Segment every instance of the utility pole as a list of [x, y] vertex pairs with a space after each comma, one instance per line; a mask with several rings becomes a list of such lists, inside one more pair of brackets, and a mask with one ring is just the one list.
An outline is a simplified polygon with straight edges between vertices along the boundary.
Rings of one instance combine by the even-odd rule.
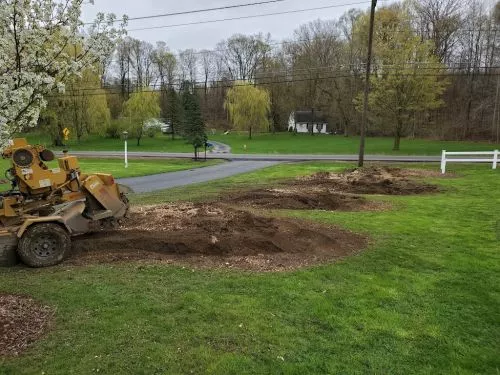
[[496, 130], [496, 143], [500, 142], [499, 141], [499, 128], [500, 118], [498, 121], [497, 119], [498, 107], [498, 103], [500, 88], [500, 76], [498, 76], [497, 79], [496, 93], [494, 106], [493, 123], [492, 125], [493, 135], [495, 134], [495, 128]]
[[362, 116], [360, 135], [360, 145], [359, 152], [358, 167], [363, 167], [364, 163], [365, 146], [366, 128], [367, 119], [368, 113], [368, 100], [370, 88], [370, 81], [371, 67], [372, 55], [373, 41], [374, 23], [375, 11], [377, 3], [377, 0], [372, 0], [370, 16], [369, 35], [367, 58], [366, 67], [366, 76], [364, 92], [364, 104]]

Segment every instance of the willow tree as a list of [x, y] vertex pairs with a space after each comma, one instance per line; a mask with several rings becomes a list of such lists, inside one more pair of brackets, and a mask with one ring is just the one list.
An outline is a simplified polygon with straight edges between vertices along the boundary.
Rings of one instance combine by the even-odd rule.
[[231, 121], [237, 130], [249, 131], [249, 139], [252, 139], [252, 131], [261, 131], [269, 129], [269, 121], [268, 116], [271, 104], [270, 96], [267, 90], [256, 87], [250, 84], [238, 83], [227, 91], [224, 107], [228, 112]]
[[137, 146], [139, 146], [148, 120], [159, 117], [160, 113], [159, 97], [157, 93], [143, 89], [145, 91], [140, 91], [131, 95], [130, 99], [124, 104], [124, 116], [128, 118], [129, 122], [128, 130], [131, 136], [137, 139]]
[[106, 91], [98, 88], [100, 84], [100, 77], [93, 69], [87, 69], [78, 76], [73, 77], [66, 82], [66, 92], [63, 94], [50, 96], [47, 101], [47, 107], [41, 112], [40, 119], [40, 124], [43, 128], [50, 136], [54, 146], [64, 146], [64, 135], [63, 131], [66, 127], [71, 130], [71, 134], [74, 134], [79, 142], [85, 134], [98, 133], [103, 133], [109, 126], [111, 117], [106, 98]]
[[69, 80], [66, 84], [66, 92], [60, 105], [56, 110], [60, 119], [66, 119], [65, 127], [73, 129], [78, 142], [80, 142], [82, 137], [93, 132], [103, 132], [109, 125], [111, 117], [110, 111], [107, 103], [105, 90], [97, 88], [100, 86], [100, 76], [92, 69], [87, 69], [79, 75]]

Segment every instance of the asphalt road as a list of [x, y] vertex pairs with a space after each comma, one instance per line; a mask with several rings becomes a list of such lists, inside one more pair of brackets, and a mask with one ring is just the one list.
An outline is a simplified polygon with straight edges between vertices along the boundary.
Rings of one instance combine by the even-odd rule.
[[[358, 155], [328, 155], [306, 154], [253, 154], [207, 153], [207, 159], [223, 159], [235, 161], [289, 161], [293, 162], [304, 161], [358, 161]], [[392, 162], [440, 162], [441, 158], [440, 155], [432, 156], [420, 156], [416, 155], [408, 156], [386, 155], [366, 155], [364, 160], [369, 161]], [[129, 159], [151, 158], [158, 159], [181, 158], [193, 158], [193, 153], [175, 153], [153, 152], [129, 152]], [[70, 151], [71, 155], [89, 158], [123, 158], [123, 152], [111, 151]]]
[[234, 161], [234, 162], [218, 164], [218, 165], [182, 171], [154, 175], [139, 177], [118, 179], [117, 182], [125, 185], [131, 188], [135, 193], [145, 193], [165, 189], [193, 184], [200, 183], [232, 176], [253, 171], [275, 165], [279, 163], [275, 161]]
[[220, 154], [227, 154], [231, 152], [231, 147], [228, 145], [215, 141], [208, 140], [210, 141], [207, 141], [211, 144], [213, 148], [212, 147], [211, 153]]

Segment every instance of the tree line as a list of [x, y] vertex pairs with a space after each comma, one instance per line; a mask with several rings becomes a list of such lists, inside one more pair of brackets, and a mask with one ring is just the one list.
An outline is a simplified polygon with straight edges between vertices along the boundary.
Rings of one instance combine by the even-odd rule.
[[[318, 20], [298, 27], [291, 38], [277, 42], [268, 35], [235, 35], [216, 44], [213, 50], [185, 50], [174, 53], [161, 41], [155, 45], [128, 37], [123, 39], [102, 69], [102, 81], [107, 93], [112, 117], [119, 116], [121, 106], [131, 93], [145, 86], [154, 87], [161, 95], [162, 116], [175, 124], [174, 95], [184, 83], [190, 84], [199, 97], [204, 120], [209, 128], [231, 128], [230, 117], [224, 103], [228, 89], [238, 82], [249, 82], [268, 91], [270, 98], [269, 121], [264, 124], [270, 128], [255, 130], [286, 131], [290, 113], [299, 109], [313, 109], [327, 115], [333, 133], [348, 135], [359, 133], [360, 114], [359, 109], [365, 64], [368, 13], [354, 8], [336, 20]], [[482, 1], [442, 0], [414, 0], [377, 8], [375, 22], [375, 48], [371, 82], [369, 135], [427, 137], [454, 140], [472, 139], [497, 141], [499, 124], [498, 91], [500, 83], [499, 69], [500, 5], [490, 8]]]
[[[127, 102], [142, 92], [152, 92], [158, 103], [158, 115], [171, 125], [174, 138], [186, 123], [182, 92], [190, 92], [198, 104], [202, 123], [208, 128], [237, 129], [274, 132], [287, 130], [290, 113], [296, 110], [320, 111], [329, 119], [331, 133], [347, 136], [358, 135], [368, 32], [368, 12], [352, 8], [336, 20], [316, 20], [299, 26], [290, 38], [279, 41], [273, 40], [271, 35], [234, 35], [217, 43], [212, 50], [195, 50], [171, 51], [163, 41], [153, 44], [126, 36], [122, 30], [112, 28], [111, 18], [100, 15], [94, 25], [95, 39], [76, 34], [61, 48], [69, 61], [87, 59], [76, 72], [61, 72], [40, 94], [47, 105], [43, 105], [42, 117], [32, 116], [25, 122], [32, 124], [35, 119], [51, 128], [56, 139], [61, 137], [61, 127], [70, 126], [78, 138], [96, 131], [112, 133], [117, 120], [132, 114], [127, 108]], [[374, 55], [370, 83], [368, 135], [394, 136], [394, 149], [398, 148], [401, 137], [428, 137], [452, 140], [472, 139], [498, 141], [500, 118], [500, 79], [498, 46], [500, 18], [500, 5], [490, 6], [479, 0], [406, 0], [391, 5], [378, 7], [375, 20]], [[5, 61], [17, 61], [15, 35], [7, 46], [15, 53], [5, 54]], [[93, 45], [102, 46], [92, 61], [83, 51]], [[78, 24], [79, 12], [73, 8], [66, 21]], [[60, 45], [60, 29], [46, 44]], [[26, 96], [25, 87], [13, 80], [10, 89], [23, 88]], [[54, 61], [61, 59], [58, 48], [53, 48]], [[49, 0], [35, 0], [41, 3], [56, 6], [56, 2]], [[9, 17], [7, 31], [12, 32], [13, 17]], [[32, 105], [36, 107], [39, 96], [32, 94]], [[255, 111], [245, 117], [237, 111]], [[244, 100], [261, 104], [252, 106]], [[21, 111], [21, 118], [30, 111]], [[65, 91], [58, 90], [63, 82]], [[7, 112], [7, 123], [12, 116]], [[67, 63], [67, 70], [74, 65]]]

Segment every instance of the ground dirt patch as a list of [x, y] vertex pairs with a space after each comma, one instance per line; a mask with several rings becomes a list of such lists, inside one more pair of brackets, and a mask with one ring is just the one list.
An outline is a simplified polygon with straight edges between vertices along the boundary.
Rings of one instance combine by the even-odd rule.
[[133, 207], [130, 217], [123, 224], [121, 228], [115, 231], [90, 235], [73, 239], [73, 253], [67, 263], [79, 264], [134, 260], [153, 260], [179, 263], [197, 267], [229, 267], [263, 271], [286, 270], [330, 261], [359, 252], [367, 245], [367, 240], [363, 236], [338, 228], [292, 219], [259, 216], [247, 211], [230, 208], [223, 205], [192, 204], [191, 203], [154, 206]]
[[29, 297], [14, 295], [0, 293], [0, 356], [16, 356], [20, 354], [25, 350], [47, 330], [53, 316], [53, 312], [51, 308], [47, 306], [43, 306]]
[[355, 195], [331, 192], [326, 189], [306, 189], [296, 186], [288, 188], [260, 189], [233, 193], [220, 198], [220, 202], [236, 205], [242, 205], [268, 209], [317, 210], [359, 211], [366, 210], [375, 210], [384, 208], [387, 205], [380, 202], [370, 201], [361, 196]]
[[358, 194], [409, 195], [414, 194], [434, 193], [440, 190], [438, 186], [426, 183], [417, 179], [420, 177], [436, 177], [440, 175], [436, 172], [414, 169], [408, 169], [410, 170], [388, 167], [375, 166], [355, 169], [349, 169], [342, 173], [319, 172], [310, 176], [302, 177], [290, 183], [293, 186], [301, 186], [305, 189], [318, 188], [327, 188], [331, 191], [336, 192], [344, 192]]

